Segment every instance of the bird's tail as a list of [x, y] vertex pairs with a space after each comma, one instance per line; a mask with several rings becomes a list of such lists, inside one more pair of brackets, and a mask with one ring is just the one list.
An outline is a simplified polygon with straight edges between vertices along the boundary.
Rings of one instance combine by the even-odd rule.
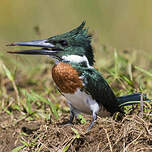
[[129, 105], [140, 104], [140, 103], [143, 99], [144, 102], [150, 102], [151, 100], [147, 98], [148, 97], [144, 94], [140, 93], [136, 93], [128, 95], [125, 96], [117, 97], [117, 101], [118, 101], [120, 107]]

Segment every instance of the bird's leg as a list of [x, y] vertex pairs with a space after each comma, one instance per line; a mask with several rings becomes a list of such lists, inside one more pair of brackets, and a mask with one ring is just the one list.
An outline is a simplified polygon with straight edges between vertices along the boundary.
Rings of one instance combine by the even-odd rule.
[[70, 118], [68, 122], [65, 124], [69, 125], [72, 125], [74, 123], [72, 123], [75, 116], [75, 109], [71, 104], [69, 101], [67, 102], [70, 108]]
[[72, 108], [70, 108], [70, 119], [65, 122], [61, 123], [65, 126], [69, 125], [73, 125], [73, 120], [75, 116], [75, 113], [74, 113]]
[[75, 115], [72, 108], [70, 106], [70, 118], [68, 123], [70, 124], [74, 124], [72, 123]]
[[94, 124], [95, 120], [97, 120], [97, 115], [94, 111], [92, 117], [93, 115], [93, 118], [90, 125], [89, 126], [87, 130], [88, 131], [91, 129]]

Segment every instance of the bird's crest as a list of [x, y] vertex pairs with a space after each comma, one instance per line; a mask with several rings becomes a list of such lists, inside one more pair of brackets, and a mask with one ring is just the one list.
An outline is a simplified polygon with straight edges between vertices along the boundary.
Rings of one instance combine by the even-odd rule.
[[48, 40], [51, 40], [56, 39], [54, 40], [61, 39], [65, 39], [63, 38], [72, 39], [78, 39], [83, 40], [81, 39], [86, 40], [92, 41], [91, 40], [91, 36], [92, 35], [88, 34], [88, 28], [84, 28], [86, 22], [84, 20], [79, 26], [69, 32], [67, 32], [63, 34], [57, 35], [49, 38]]

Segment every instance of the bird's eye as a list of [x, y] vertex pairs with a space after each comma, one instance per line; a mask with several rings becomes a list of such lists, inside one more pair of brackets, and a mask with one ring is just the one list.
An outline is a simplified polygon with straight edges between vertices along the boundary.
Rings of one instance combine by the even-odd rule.
[[60, 44], [65, 47], [65, 46], [69, 45], [68, 44], [66, 40], [63, 40], [59, 41]]

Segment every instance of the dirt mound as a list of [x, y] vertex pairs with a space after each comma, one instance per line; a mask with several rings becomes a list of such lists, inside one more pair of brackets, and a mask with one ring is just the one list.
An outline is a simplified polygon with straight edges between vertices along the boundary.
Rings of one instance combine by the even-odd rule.
[[[23, 123], [20, 127], [20, 132], [23, 132], [27, 135], [24, 137], [22, 136], [20, 140], [18, 139], [16, 143], [16, 147], [20, 145], [23, 145], [22, 149], [19, 151], [41, 151], [46, 152], [65, 151], [90, 152], [94, 151], [97, 152], [101, 151], [106, 152], [118, 152], [125, 151], [140, 152], [145, 151], [143, 152], [148, 152], [152, 151], [152, 118], [145, 118], [143, 119], [136, 115], [131, 115], [133, 116], [128, 116], [124, 117], [122, 121], [118, 122], [110, 118], [104, 119], [98, 118], [93, 128], [88, 132], [86, 130], [91, 120], [92, 119], [86, 118], [87, 122], [85, 125], [78, 122], [72, 126], [68, 126], [62, 125], [63, 121], [67, 120], [67, 117], [62, 117], [60, 121], [56, 122], [41, 122], [35, 124], [31, 122], [29, 123]], [[10, 136], [10, 133], [6, 132], [8, 133], [4, 135]], [[26, 145], [25, 143], [23, 144], [23, 141], [29, 143]], [[14, 138], [20, 138], [18, 132], [18, 137]], [[13, 127], [14, 135], [16, 130], [15, 131]], [[2, 138], [8, 138], [4, 137]], [[10, 129], [9, 130], [11, 133]], [[15, 140], [14, 141], [15, 144]]]

